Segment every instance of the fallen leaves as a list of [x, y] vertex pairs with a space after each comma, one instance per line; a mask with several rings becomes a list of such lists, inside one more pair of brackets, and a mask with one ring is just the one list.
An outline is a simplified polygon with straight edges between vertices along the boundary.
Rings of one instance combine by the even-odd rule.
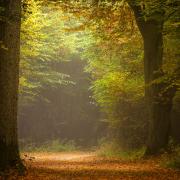
[[123, 161], [119, 159], [115, 159], [99, 158], [95, 154], [91, 153], [86, 153], [80, 152], [78, 153], [41, 153], [31, 154], [27, 157], [36, 157], [30, 161], [26, 160], [26, 165], [28, 169], [26, 175], [21, 177], [13, 176], [9, 176], [7, 180], [12, 180], [16, 179], [23, 180], [112, 180], [127, 180], [131, 179], [136, 180], [180, 180], [180, 171], [176, 171], [171, 169], [162, 168], [159, 164], [158, 160], [151, 159], [134, 161]]

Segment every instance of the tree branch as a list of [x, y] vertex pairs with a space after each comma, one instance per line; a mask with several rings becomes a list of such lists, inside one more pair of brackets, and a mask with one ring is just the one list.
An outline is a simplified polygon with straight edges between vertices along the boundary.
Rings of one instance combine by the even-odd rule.
[[143, 30], [146, 23], [144, 18], [142, 8], [140, 4], [139, 5], [134, 1], [136, 0], [127, 0], [127, 2], [133, 11], [134, 13], [137, 24], [142, 35], [144, 34]]

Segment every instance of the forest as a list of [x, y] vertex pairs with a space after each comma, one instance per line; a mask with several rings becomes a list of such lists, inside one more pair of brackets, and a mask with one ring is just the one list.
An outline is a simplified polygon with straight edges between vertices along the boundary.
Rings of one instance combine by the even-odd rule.
[[34, 179], [83, 180], [140, 179], [180, 179], [180, 50], [180, 2], [176, 0], [0, 0], [0, 179], [21, 179], [25, 180]]

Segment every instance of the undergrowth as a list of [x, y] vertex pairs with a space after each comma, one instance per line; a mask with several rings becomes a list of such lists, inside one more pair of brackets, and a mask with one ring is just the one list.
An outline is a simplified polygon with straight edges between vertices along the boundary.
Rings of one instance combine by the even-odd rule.
[[163, 156], [163, 160], [161, 164], [163, 164], [161, 165], [168, 168], [179, 169], [180, 169], [180, 145], [177, 146], [172, 148], [171, 151], [173, 151], [169, 154], [170, 153], [165, 153]]
[[20, 151], [23, 152], [69, 152], [78, 150], [78, 148], [75, 143], [74, 141], [63, 141], [57, 140], [54, 140], [47, 142], [40, 145], [38, 145], [34, 143], [24, 143], [20, 142]]
[[101, 142], [99, 147], [97, 151], [98, 156], [110, 158], [119, 158], [123, 160], [134, 160], [141, 159], [143, 157], [145, 150], [145, 148], [142, 148], [134, 150], [126, 150], [122, 149], [120, 145], [118, 145], [116, 141], [113, 141], [109, 142]]

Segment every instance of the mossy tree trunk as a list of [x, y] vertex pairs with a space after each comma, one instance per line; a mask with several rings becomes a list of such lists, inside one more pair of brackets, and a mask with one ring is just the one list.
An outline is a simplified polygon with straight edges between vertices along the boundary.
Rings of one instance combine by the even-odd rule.
[[0, 20], [0, 44], [1, 42], [0, 49], [0, 169], [2, 170], [6, 169], [10, 167], [14, 167], [21, 164], [19, 152], [18, 148], [17, 133], [17, 103], [18, 95], [19, 67], [20, 45], [20, 26], [21, 0], [1, 0], [0, 3], [1, 11], [0, 9], [0, 14], [2, 18]]

